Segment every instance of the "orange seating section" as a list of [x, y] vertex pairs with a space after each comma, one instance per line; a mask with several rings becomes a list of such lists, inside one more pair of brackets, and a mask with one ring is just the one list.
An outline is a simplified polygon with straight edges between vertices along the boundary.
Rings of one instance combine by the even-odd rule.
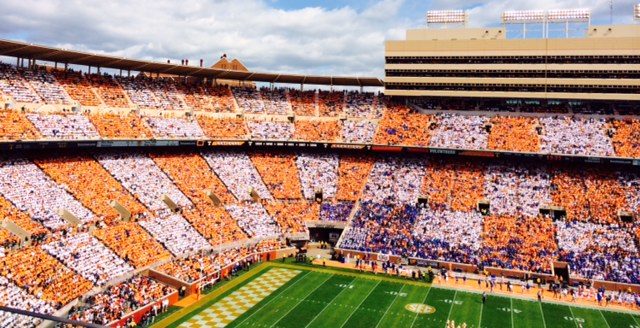
[[34, 140], [42, 137], [41, 135], [24, 114], [8, 110], [0, 110], [0, 140]]
[[266, 186], [274, 197], [278, 199], [300, 199], [302, 198], [300, 181], [296, 164], [296, 156], [291, 154], [269, 153], [264, 153], [259, 153], [251, 154], [251, 159]]
[[535, 129], [538, 124], [537, 119], [529, 117], [519, 117], [505, 116], [503, 117], [495, 117], [490, 120], [492, 125], [488, 140], [488, 148], [492, 149], [509, 151], [540, 152], [540, 140]]
[[375, 160], [371, 157], [342, 156], [339, 163], [338, 172], [338, 185], [336, 198], [340, 200], [357, 201], [360, 197], [360, 195], [367, 181]]

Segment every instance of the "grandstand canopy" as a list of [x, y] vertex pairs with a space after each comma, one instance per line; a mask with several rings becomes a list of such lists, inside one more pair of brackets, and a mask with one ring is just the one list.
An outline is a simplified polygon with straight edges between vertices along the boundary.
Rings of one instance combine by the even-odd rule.
[[101, 54], [96, 54], [13, 41], [0, 39], [0, 56], [10, 56], [45, 61], [114, 69], [119, 69], [127, 71], [140, 71], [153, 73], [200, 77], [214, 79], [240, 80], [257, 82], [280, 83], [347, 86], [370, 87], [383, 87], [383, 82], [379, 78], [373, 77], [323, 76], [315, 75], [304, 75], [238, 71], [173, 64], [142, 60], [131, 59]]

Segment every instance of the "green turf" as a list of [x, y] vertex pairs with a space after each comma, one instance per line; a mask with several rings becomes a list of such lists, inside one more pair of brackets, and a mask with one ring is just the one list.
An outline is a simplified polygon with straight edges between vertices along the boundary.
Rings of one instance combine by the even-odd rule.
[[542, 308], [545, 321], [547, 328], [551, 328], [574, 327], [578, 327], [572, 315], [569, 307], [561, 305], [548, 303], [542, 303]]
[[[359, 275], [342, 271], [314, 271], [313, 267], [299, 268], [302, 272], [235, 320], [228, 327], [312, 327], [316, 328], [343, 327], [445, 327], [447, 320], [454, 320], [457, 324], [466, 323], [468, 328], [501, 327], [528, 328], [540, 327], [547, 328], [575, 328], [580, 325], [585, 328], [597, 327], [608, 328], [640, 328], [637, 315], [550, 303], [489, 295], [484, 305], [480, 294], [439, 288], [432, 288], [427, 284], [396, 280], [387, 280], [381, 276]], [[413, 303], [426, 304], [435, 308], [435, 313], [419, 314], [409, 311], [406, 306]], [[182, 322], [230, 294], [231, 289], [215, 299], [197, 307], [177, 323]], [[234, 290], [254, 279], [258, 279], [267, 269], [238, 286]]]
[[606, 320], [611, 328], [636, 328], [640, 327], [640, 324], [636, 322], [632, 316], [628, 314], [608, 311], [601, 311], [603, 316]]
[[457, 323], [467, 323], [467, 328], [478, 328], [478, 324], [480, 320], [480, 316], [482, 311], [481, 295], [461, 292], [457, 292], [452, 307], [450, 319]]
[[482, 319], [481, 326], [482, 328], [501, 327], [511, 327], [512, 325], [511, 304], [510, 299], [502, 297], [492, 296], [491, 295], [487, 297], [486, 302], [482, 308]]
[[512, 299], [513, 319], [513, 324], [514, 328], [527, 328], [544, 327], [545, 325], [539, 302], [530, 300]]

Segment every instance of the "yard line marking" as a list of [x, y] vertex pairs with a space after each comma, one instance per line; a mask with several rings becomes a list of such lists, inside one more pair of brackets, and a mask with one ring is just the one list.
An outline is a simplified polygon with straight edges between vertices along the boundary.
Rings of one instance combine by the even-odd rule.
[[[639, 327], [640, 326], [640, 322], [638, 322], [638, 321], [635, 317], [635, 315], [631, 314], [629, 314], [636, 323], [636, 325], [637, 323]], [[605, 320], [606, 322], [606, 317]], [[604, 315], [603, 316], [604, 318]]]
[[[610, 326], [607, 320], [606, 321], [606, 317], [604, 317], [604, 313], [603, 315], [602, 311], [598, 310], [598, 313], [599, 311], [601, 315], [605, 322], [607, 326], [608, 327], [610, 328]], [[634, 319], [635, 320], [633, 316], [631, 316], [633, 320]]]
[[375, 286], [371, 289], [367, 295], [355, 308], [347, 318], [347, 320], [340, 326], [342, 327], [346, 324], [353, 315], [367, 298], [369, 297], [373, 290], [375, 290], [382, 280], [378, 280], [378, 281]]
[[481, 327], [482, 316], [484, 305], [483, 301], [481, 304], [480, 316], [479, 317], [478, 327], [481, 328], [482, 326]]
[[396, 294], [393, 301], [390, 303], [383, 315], [379, 320], [375, 327], [376, 328], [377, 328], [382, 320], [386, 315], [389, 310], [393, 304], [397, 300], [398, 296], [402, 290], [406, 285], [403, 284], [401, 288]]
[[577, 327], [575, 328], [579, 328], [577, 321], [577, 319], [575, 315], [573, 313], [571, 306], [568, 306], [571, 314], [574, 320], [573, 319], [574, 323], [575, 326]]
[[454, 294], [450, 308], [446, 321], [449, 322], [450, 317], [453, 307], [455, 304], [455, 300], [457, 293], [457, 289], [454, 293]]
[[510, 298], [511, 316], [511, 326], [514, 327], [514, 320], [513, 315], [514, 311], [513, 304], [513, 300], [514, 299]]
[[289, 310], [276, 320], [274, 324], [269, 327], [275, 327], [277, 323], [285, 317], [296, 307], [305, 300], [327, 281], [332, 277], [335, 275], [328, 275], [328, 276], [324, 281], [311, 291], [305, 296], [298, 301], [295, 305], [291, 306]]
[[[286, 288], [281, 291], [270, 300], [262, 306], [260, 308], [256, 308], [256, 311], [254, 312], [242, 321], [237, 325], [239, 327], [256, 313], [263, 309], [266, 306], [272, 302], [277, 299], [286, 291], [301, 281], [313, 271], [307, 271], [307, 272], [292, 284], [290, 285]], [[248, 310], [251, 311], [251, 309]]]
[[[422, 302], [423, 304], [425, 303], [428, 296], [432, 288], [433, 287], [429, 287]], [[413, 327], [414, 324], [419, 315], [419, 313], [416, 313], [410, 327]]]
[[[327, 309], [329, 305], [333, 304], [333, 301], [341, 294], [347, 290], [348, 290], [348, 288], [344, 288], [344, 289], [334, 296], [334, 298], [329, 302], [328, 302], [322, 310], [305, 326], [305, 328], [307, 327], [314, 321]], [[352, 284], [357, 278], [354, 277], [349, 283], [350, 284]], [[338, 305], [341, 305], [339, 304], [335, 303]]]
[[543, 326], [546, 328], [546, 321], [544, 315], [544, 313], [542, 307], [542, 302], [538, 302], [542, 317], [543, 321]]

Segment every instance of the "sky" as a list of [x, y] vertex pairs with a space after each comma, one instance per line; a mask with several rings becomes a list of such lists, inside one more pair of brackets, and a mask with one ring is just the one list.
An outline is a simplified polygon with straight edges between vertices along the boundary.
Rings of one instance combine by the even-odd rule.
[[[336, 0], [193, 0], [185, 1], [163, 0], [2, 0], [0, 15], [0, 38], [139, 59], [179, 62], [187, 57], [193, 65], [203, 58], [206, 65], [212, 65], [224, 52], [231, 58], [239, 58], [250, 70], [287, 73], [332, 75], [383, 76], [384, 52], [384, 41], [404, 38], [405, 29], [424, 27], [426, 23], [424, 17], [427, 10], [453, 9], [466, 9], [470, 15], [469, 26], [482, 27], [499, 26], [500, 13], [505, 10], [580, 8], [592, 8], [593, 24], [609, 24], [609, 0], [490, 0], [486, 1], [440, 0], [362, 0], [358, 1]], [[633, 5], [639, 0], [615, 0], [614, 5], [614, 24], [631, 24]]]

